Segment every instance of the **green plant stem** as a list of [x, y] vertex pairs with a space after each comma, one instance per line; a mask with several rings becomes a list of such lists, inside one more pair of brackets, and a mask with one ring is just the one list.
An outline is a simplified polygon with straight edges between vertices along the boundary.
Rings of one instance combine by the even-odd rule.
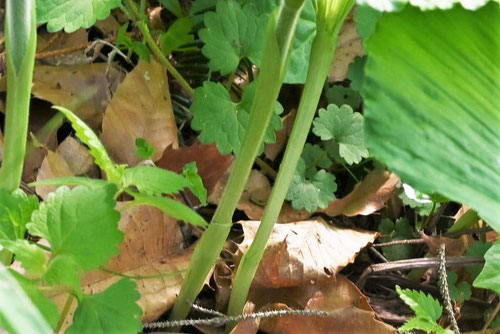
[[146, 42], [155, 55], [159, 60], [165, 67], [187, 92], [192, 98], [194, 95], [194, 90], [178, 71], [175, 68], [165, 56], [153, 38], [146, 22], [142, 20], [141, 16], [132, 0], [124, 0], [126, 6], [130, 12], [134, 15], [133, 19], [141, 32], [146, 41]]
[[[36, 27], [35, 0], [29, 0], [23, 1], [9, 0], [6, 3], [6, 15], [5, 26], [7, 61], [7, 107], [4, 134], [4, 149], [2, 165], [0, 169], [0, 188], [10, 192], [19, 188], [22, 175], [26, 146], [29, 115], [30, 97], [36, 46]], [[2, 248], [0, 252], [0, 262], [9, 267], [12, 258], [12, 253]]]
[[246, 130], [236, 162], [211, 223], [200, 239], [191, 259], [186, 278], [183, 283], [180, 294], [169, 317], [173, 320], [186, 318], [192, 304], [221, 251], [232, 225], [232, 215], [240, 198], [249, 175], [271, 117], [287, 67], [291, 42], [302, 6], [289, 7], [286, 0], [279, 9], [271, 14], [267, 28], [266, 43], [260, 74], [257, 80], [257, 87], [251, 110], [249, 124]]
[[[228, 311], [228, 315], [236, 315], [242, 313], [253, 278], [264, 253], [267, 241], [273, 229], [274, 224], [278, 217], [303, 149], [321, 94], [323, 86], [334, 58], [338, 36], [338, 32], [348, 12], [353, 5], [353, 1], [343, 1], [346, 7], [334, 13], [337, 23], [332, 27], [323, 26], [323, 31], [319, 25], [312, 47], [310, 62], [306, 82], [299, 106], [296, 119], [288, 142], [284, 157], [279, 170], [278, 175], [266, 207], [260, 226], [252, 243], [242, 258], [237, 271], [232, 287]], [[318, 15], [323, 14], [318, 11]], [[328, 15], [327, 11], [324, 15]]]

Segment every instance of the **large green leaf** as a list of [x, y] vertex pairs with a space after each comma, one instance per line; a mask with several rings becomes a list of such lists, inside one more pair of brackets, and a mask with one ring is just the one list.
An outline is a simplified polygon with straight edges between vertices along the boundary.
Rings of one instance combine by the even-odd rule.
[[475, 12], [468, 11], [459, 6], [447, 11], [432, 11], [422, 12], [418, 9], [409, 7], [398, 13], [387, 14], [379, 20], [376, 33], [366, 42], [368, 57], [362, 90], [365, 106], [365, 124], [366, 142], [372, 155], [387, 164], [408, 183], [426, 193], [439, 193], [453, 200], [464, 203], [475, 209], [495, 230], [500, 230], [500, 135], [500, 113], [498, 109], [500, 98], [500, 66], [499, 57], [500, 35], [500, 12], [498, 3], [491, 3]]
[[473, 10], [484, 5], [489, 0], [357, 0], [358, 5], [368, 5], [377, 10], [382, 11], [395, 11], [399, 10], [403, 7], [408, 3], [414, 6], [416, 6], [423, 10], [436, 9], [436, 8], [443, 9], [450, 9], [454, 4], [459, 3], [467, 9]]

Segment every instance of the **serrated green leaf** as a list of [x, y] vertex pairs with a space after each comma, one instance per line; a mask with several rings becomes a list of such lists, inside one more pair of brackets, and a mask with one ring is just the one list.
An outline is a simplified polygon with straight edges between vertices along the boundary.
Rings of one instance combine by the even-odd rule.
[[208, 224], [197, 212], [180, 202], [165, 197], [153, 196], [138, 194], [133, 194], [134, 198], [134, 202], [138, 205], [148, 205], [153, 206], [161, 210], [170, 216], [176, 219], [185, 221], [194, 225], [206, 227]]
[[190, 184], [183, 176], [171, 171], [151, 166], [137, 166], [139, 167], [129, 168], [125, 170], [122, 183], [124, 187], [134, 186], [142, 193], [156, 196], [160, 196], [164, 194], [176, 194], [183, 189], [189, 187]]
[[473, 283], [473, 286], [483, 288], [490, 289], [496, 292], [496, 293], [500, 293], [500, 269], [498, 265], [500, 262], [500, 241], [497, 241], [485, 254], [485, 264], [483, 269], [479, 275]]
[[111, 10], [119, 6], [121, 2], [120, 0], [81, 0], [77, 1], [59, 0], [37, 0], [37, 20], [39, 24], [47, 23], [47, 31], [54, 32], [64, 29], [68, 34], [82, 28], [89, 28], [98, 20], [104, 19], [108, 17]]
[[198, 168], [197, 170], [196, 162], [190, 162], [184, 166], [183, 171], [183, 175], [190, 184], [189, 188], [193, 193], [200, 201], [201, 205], [207, 205], [207, 190], [204, 185], [202, 179], [198, 173]]
[[46, 238], [50, 243], [53, 257], [60, 255], [67, 255], [73, 257], [83, 270], [95, 269], [102, 265], [106, 264], [111, 257], [119, 252], [118, 244], [123, 240], [123, 233], [117, 229], [120, 213], [114, 209], [116, 202], [114, 198], [117, 188], [112, 184], [99, 188], [92, 188], [81, 186], [70, 189], [64, 186], [59, 188], [48, 196], [47, 201], [41, 204], [39, 209], [32, 214], [32, 222], [27, 225], [31, 234]]
[[350, 106], [354, 110], [358, 109], [360, 105], [362, 100], [360, 94], [351, 87], [346, 87], [342, 85], [334, 85], [330, 87], [326, 90], [327, 103], [334, 104], [339, 106], [346, 105]]
[[297, 166], [297, 169], [293, 177], [290, 187], [286, 196], [286, 199], [292, 202], [293, 208], [297, 210], [305, 209], [311, 213], [315, 212], [318, 207], [323, 209], [327, 207], [329, 202], [333, 201], [335, 198], [334, 193], [337, 188], [335, 181], [335, 176], [323, 170], [316, 172], [311, 178], [307, 179], [305, 178], [306, 166], [305, 161], [301, 158]]
[[[422, 330], [428, 333], [443, 334], [448, 334], [448, 332], [435, 322], [427, 318], [414, 317], [405, 322], [405, 324], [398, 329], [402, 332], [413, 332], [414, 329]], [[453, 332], [449, 333], [453, 334]]]
[[38, 198], [33, 195], [28, 196], [21, 190], [17, 190], [11, 193], [8, 192], [0, 188], [0, 239], [6, 239], [14, 241], [15, 240], [24, 238], [26, 230], [26, 224], [30, 221], [32, 212], [37, 209], [39, 205]]
[[106, 150], [97, 136], [90, 127], [87, 126], [82, 120], [69, 110], [62, 107], [57, 106], [53, 108], [62, 112], [71, 123], [73, 128], [75, 131], [78, 138], [89, 147], [89, 152], [94, 159], [95, 163], [105, 171], [109, 181], [119, 185], [122, 174], [122, 170], [115, 165], [110, 158]]
[[83, 272], [76, 261], [71, 256], [65, 255], [59, 255], [54, 258], [52, 258], [46, 271], [42, 278], [43, 281], [50, 285], [61, 287], [66, 287], [72, 290], [74, 294], [81, 298], [82, 294], [81, 287], [81, 280]]
[[363, 157], [368, 157], [368, 152], [364, 144], [363, 117], [360, 113], [354, 112], [351, 107], [344, 105], [339, 108], [335, 105], [331, 104], [325, 109], [320, 109], [319, 116], [313, 122], [313, 133], [325, 140], [333, 139], [339, 147], [339, 154], [348, 164], [359, 163]]
[[[471, 256], [484, 257], [487, 251], [491, 248], [492, 244], [488, 242], [476, 241], [468, 247], [465, 254], [467, 256]], [[480, 266], [469, 266], [465, 269], [471, 273], [473, 279], [475, 279], [480, 273], [483, 267], [482, 265]]]
[[93, 295], [84, 295], [80, 300], [73, 319], [73, 324], [66, 330], [65, 334], [78, 334], [82, 333], [105, 334], [109, 333], [136, 334], [142, 330], [142, 325], [140, 318], [143, 312], [136, 303], [140, 296], [135, 283], [129, 279], [122, 279], [104, 291]]
[[319, 145], [313, 145], [309, 143], [306, 143], [302, 152], [301, 157], [304, 161], [306, 165], [305, 178], [312, 178], [317, 172], [319, 168], [327, 169], [332, 166], [332, 162], [329, 158], [327, 152], [322, 149]]
[[364, 78], [364, 67], [366, 60], [366, 56], [362, 56], [364, 57], [356, 57], [354, 61], [349, 65], [349, 70], [347, 76], [348, 78], [351, 82], [350, 87], [354, 90], [359, 92], [361, 90], [361, 86]]
[[452, 271], [447, 271], [447, 281], [449, 290], [450, 298], [455, 301], [459, 301], [462, 302], [471, 299], [471, 287], [467, 282], [463, 281], [457, 284], [458, 277], [456, 273]]
[[219, 71], [224, 75], [235, 71], [238, 66], [241, 59], [245, 57], [251, 60], [254, 64], [259, 65], [263, 53], [267, 19], [264, 15], [259, 15], [255, 6], [251, 3], [242, 7], [235, 1], [230, 0], [228, 1], [221, 0], [217, 2], [216, 11], [206, 13], [204, 17], [205, 28], [198, 32], [201, 39], [205, 44], [201, 52], [209, 59], [209, 68], [214, 71]]
[[[244, 134], [248, 124], [250, 110], [255, 93], [256, 84], [252, 83], [245, 90], [240, 103], [236, 103], [232, 102], [228, 92], [222, 84], [206, 81], [203, 86], [195, 90], [195, 100], [191, 107], [191, 111], [194, 117], [191, 123], [192, 128], [201, 132], [200, 139], [203, 144], [215, 143], [219, 151], [223, 154], [238, 153]], [[277, 102], [264, 138], [264, 143], [273, 143], [276, 138], [275, 132], [283, 127], [279, 115], [283, 110], [282, 106]]]
[[143, 159], [149, 159], [153, 156], [155, 152], [155, 148], [149, 142], [142, 138], [136, 138], [135, 145], [136, 143], [136, 150], [135, 152], [137, 156]]
[[47, 256], [45, 252], [39, 247], [23, 239], [18, 239], [14, 241], [10, 240], [0, 239], [0, 244], [11, 252], [15, 254], [16, 260], [20, 261], [23, 267], [26, 271], [27, 276], [34, 277], [38, 277], [42, 275], [47, 269]]
[[168, 55], [174, 51], [181, 50], [183, 45], [190, 43], [194, 41], [194, 36], [192, 32], [193, 27], [193, 23], [191, 17], [183, 17], [176, 20], [169, 28], [167, 32], [160, 34], [160, 43], [162, 50], [165, 55]]
[[17, 272], [13, 270], [9, 269], [10, 274], [15, 278], [22, 288], [26, 294], [41, 313], [49, 325], [53, 328], [55, 328], [58, 322], [59, 318], [59, 313], [57, 307], [53, 301], [42, 293], [36, 284], [34, 280], [31, 280], [23, 276]]
[[426, 193], [439, 193], [457, 202], [466, 204], [472, 208], [496, 230], [500, 230], [500, 202], [498, 194], [500, 176], [498, 172], [500, 151], [500, 114], [497, 107], [500, 90], [500, 83], [494, 79], [500, 77], [500, 62], [491, 48], [500, 45], [500, 11], [498, 3], [491, 3], [474, 12], [465, 10], [459, 6], [446, 11], [431, 11], [423, 12], [410, 6], [399, 13], [388, 13], [379, 20], [376, 33], [368, 40], [366, 49], [368, 55], [362, 92], [364, 100], [365, 128], [366, 141], [374, 157], [386, 164], [408, 183]]
[[451, 9], [455, 4], [459, 3], [466, 9], [471, 10], [475, 10], [481, 7], [489, 1], [489, 0], [417, 0], [357, 0], [358, 5], [366, 5], [371, 7], [379, 11], [397, 11], [402, 9], [408, 3], [421, 9], [422, 10], [427, 10], [442, 9], [440, 10]]
[[[38, 309], [36, 304], [29, 298], [20, 284], [13, 276], [14, 273], [9, 272], [9, 270], [0, 264], [0, 328], [5, 330], [9, 333], [30, 333], [51, 334], [53, 332], [46, 320]], [[58, 316], [57, 309], [54, 304], [54, 315]], [[55, 319], [55, 323], [52, 323], [54, 329], [57, 319]], [[16, 274], [20, 277], [23, 276]]]

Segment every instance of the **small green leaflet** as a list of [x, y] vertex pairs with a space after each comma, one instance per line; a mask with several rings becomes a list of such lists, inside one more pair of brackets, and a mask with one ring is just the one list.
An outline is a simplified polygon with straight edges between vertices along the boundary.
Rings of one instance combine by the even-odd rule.
[[167, 56], [174, 51], [182, 50], [182, 46], [186, 44], [190, 43], [194, 41], [194, 36], [192, 32], [193, 27], [193, 23], [191, 17], [183, 17], [178, 19], [168, 28], [167, 32], [160, 34], [160, 43], [163, 53]]
[[[397, 240], [412, 239], [414, 238], [412, 226], [409, 224], [408, 220], [404, 218], [401, 218], [396, 221], [395, 225], [390, 219], [382, 219], [379, 225], [378, 229], [381, 234], [387, 234], [391, 237], [382, 237], [378, 239], [382, 242], [394, 241]], [[392, 246], [383, 247], [383, 251], [387, 258], [393, 261], [411, 258], [413, 249], [412, 245], [396, 245]]]
[[429, 333], [434, 331], [438, 334], [452, 334], [453, 332], [443, 329], [437, 322], [442, 314], [442, 308], [439, 302], [431, 296], [420, 291], [406, 289], [402, 289], [396, 285], [396, 290], [400, 298], [415, 312], [416, 316], [407, 321], [403, 326], [399, 328], [401, 331], [406, 332], [415, 329], [423, 330]]
[[[195, 90], [195, 100], [191, 107], [191, 111], [194, 117], [191, 123], [192, 128], [201, 132], [200, 139], [203, 144], [215, 143], [219, 151], [223, 154], [238, 153], [244, 134], [248, 124], [250, 110], [255, 92], [256, 87], [255, 83], [250, 84], [245, 90], [239, 104], [232, 101], [228, 92], [222, 84], [206, 81], [203, 86]], [[279, 115], [283, 110], [282, 106], [277, 102], [264, 138], [264, 143], [273, 143], [276, 139], [275, 131], [282, 129], [282, 123]]]
[[323, 170], [317, 172], [309, 178], [305, 178], [306, 168], [306, 164], [303, 158], [301, 158], [298, 163], [297, 168], [292, 180], [290, 187], [286, 196], [286, 199], [292, 202], [293, 208], [297, 210], [305, 209], [312, 214], [319, 207], [323, 209], [327, 207], [329, 202], [335, 199], [334, 193], [337, 188], [335, 181], [335, 176]]
[[122, 170], [113, 163], [104, 147], [97, 136], [89, 126], [68, 109], [57, 106], [53, 108], [58, 110], [64, 114], [70, 121], [79, 139], [89, 147], [89, 152], [95, 160], [95, 163], [105, 171], [110, 182], [117, 184], [119, 184], [122, 174]]
[[116, 46], [121, 49], [126, 49], [130, 52], [136, 53], [140, 58], [145, 60], [149, 62], [150, 58], [150, 53], [149, 49], [145, 43], [132, 40], [132, 38], [126, 34], [128, 27], [128, 22], [118, 29], [116, 42]]
[[[490, 248], [492, 244], [488, 242], [479, 241], [475, 241], [474, 243], [467, 248], [465, 255], [468, 256], [472, 256], [483, 257]], [[465, 269], [470, 273], [471, 273], [473, 279], [475, 279], [480, 273], [483, 267], [482, 265], [480, 266], [469, 266]]]
[[456, 273], [452, 271], [447, 271], [447, 280], [449, 289], [449, 293], [452, 300], [457, 301], [462, 303], [467, 300], [470, 300], [471, 296], [471, 288], [469, 284], [465, 280], [457, 284], [458, 277]]
[[349, 65], [349, 70], [347, 75], [349, 80], [351, 81], [350, 88], [354, 90], [359, 92], [361, 89], [362, 82], [364, 78], [364, 67], [366, 60], [366, 56], [362, 56], [364, 57], [356, 57], [354, 61]]
[[159, 3], [162, 5], [177, 17], [182, 17], [185, 15], [179, 2], [179, 0], [159, 0]]
[[306, 166], [305, 177], [308, 178], [312, 178], [317, 172], [319, 168], [327, 169], [332, 166], [332, 162], [329, 158], [327, 152], [318, 145], [313, 145], [309, 143], [306, 143], [302, 152], [301, 157], [304, 161]]
[[353, 110], [357, 110], [360, 106], [362, 100], [359, 92], [350, 87], [346, 87], [342, 85], [337, 84], [327, 88], [326, 92], [327, 102], [330, 104], [334, 104], [340, 106], [345, 105], [349, 105]]
[[136, 334], [142, 330], [142, 325], [140, 318], [142, 314], [142, 310], [136, 303], [140, 296], [135, 283], [129, 279], [125, 278], [114, 284], [104, 291], [91, 295], [84, 295], [79, 302], [73, 318], [73, 324], [66, 330], [65, 334], [78, 334], [82, 333], [105, 334], [109, 333], [132, 334]]
[[37, 209], [39, 205], [38, 199], [35, 195], [28, 196], [20, 189], [10, 193], [0, 188], [0, 239], [6, 239], [10, 240], [23, 239], [26, 231], [26, 224], [30, 221], [32, 212]]
[[118, 244], [123, 240], [123, 233], [117, 229], [120, 215], [114, 208], [116, 204], [114, 197], [117, 191], [116, 186], [111, 184], [100, 188], [92, 188], [80, 186], [70, 189], [64, 186], [51, 193], [47, 201], [41, 204], [39, 209], [32, 214], [32, 222], [27, 225], [30, 234], [46, 238], [50, 243], [53, 257], [60, 255], [70, 255], [78, 265], [84, 270], [96, 269], [100, 266], [106, 264], [111, 257], [119, 252]]
[[136, 138], [135, 145], [136, 143], [136, 150], [135, 152], [138, 157], [145, 159], [149, 159], [153, 156], [155, 152], [155, 148], [149, 142], [142, 138]]
[[363, 117], [359, 112], [354, 112], [350, 106], [344, 105], [339, 108], [333, 104], [329, 104], [326, 110], [321, 108], [319, 112], [319, 117], [315, 118], [313, 125], [313, 132], [323, 140], [328, 140], [332, 139], [339, 147], [340, 156], [349, 164], [358, 163], [364, 158], [368, 157], [368, 151], [365, 146], [364, 142], [363, 121]]
[[111, 10], [119, 6], [121, 2], [120, 0], [37, 0], [37, 19], [39, 24], [47, 23], [47, 31], [54, 32], [64, 29], [68, 34], [82, 28], [88, 28], [94, 24], [97, 20], [101, 20], [108, 17]]
[[241, 59], [245, 57], [251, 60], [254, 64], [259, 65], [263, 52], [263, 44], [265, 39], [266, 25], [267, 18], [263, 15], [259, 15], [255, 6], [251, 3], [242, 7], [236, 2], [232, 0], [227, 1], [219, 0], [216, 7], [216, 11], [206, 13], [204, 17], [205, 28], [199, 31], [199, 36], [205, 44], [201, 52], [209, 59], [209, 68], [214, 71], [220, 71], [222, 76], [235, 71], [238, 66]]
[[184, 188], [188, 188], [190, 184], [183, 176], [171, 171], [151, 166], [140, 166], [126, 169], [123, 176], [123, 182], [122, 184], [124, 187], [135, 186], [140, 192], [151, 195], [160, 196], [164, 194], [176, 194]]
[[383, 13], [369, 6], [357, 6], [355, 12], [354, 20], [356, 24], [357, 31], [359, 35], [362, 39], [364, 44], [368, 37], [369, 37], [375, 32], [377, 20], [381, 17]]
[[196, 162], [190, 162], [184, 166], [183, 170], [183, 174], [186, 179], [190, 184], [189, 188], [193, 193], [200, 201], [201, 205], [207, 205], [207, 190], [203, 184], [203, 180], [198, 173], [198, 168], [197, 170]]
[[493, 244], [485, 254], [485, 264], [483, 269], [479, 275], [473, 283], [473, 286], [483, 288], [490, 289], [496, 292], [496, 293], [500, 293], [500, 269], [498, 265], [500, 262], [500, 241], [498, 241], [494, 244]]

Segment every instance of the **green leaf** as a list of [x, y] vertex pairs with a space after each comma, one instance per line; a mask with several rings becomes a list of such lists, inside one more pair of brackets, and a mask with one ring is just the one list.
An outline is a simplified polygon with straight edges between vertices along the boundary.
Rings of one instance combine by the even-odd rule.
[[327, 88], [326, 92], [327, 100], [329, 104], [334, 104], [340, 106], [344, 105], [348, 105], [354, 110], [358, 109], [361, 104], [362, 99], [359, 93], [350, 87], [345, 87], [342, 85], [334, 85], [328, 88]]
[[500, 241], [497, 241], [485, 254], [485, 264], [483, 269], [479, 275], [473, 283], [473, 286], [483, 288], [490, 289], [496, 292], [496, 293], [500, 293], [500, 269], [498, 265], [500, 262]]
[[180, 202], [164, 197], [153, 196], [137, 194], [133, 194], [135, 204], [140, 205], [148, 205], [153, 206], [163, 211], [168, 215], [176, 219], [184, 221], [191, 224], [205, 227], [209, 225], [197, 212]]
[[47, 284], [60, 287], [65, 287], [71, 289], [80, 299], [82, 295], [81, 286], [81, 280], [83, 272], [76, 261], [71, 256], [65, 255], [59, 255], [51, 259], [47, 270], [42, 278]]
[[151, 195], [160, 196], [164, 194], [176, 194], [183, 189], [189, 187], [190, 184], [183, 176], [171, 171], [151, 166], [137, 166], [139, 167], [129, 168], [125, 170], [123, 178], [123, 187], [135, 186], [140, 192]]
[[309, 143], [306, 143], [302, 152], [301, 157], [304, 161], [306, 165], [305, 178], [312, 178], [317, 172], [319, 168], [327, 169], [332, 166], [332, 162], [329, 158], [327, 152], [322, 149], [319, 145], [313, 145]]
[[155, 152], [155, 148], [149, 142], [142, 138], [136, 138], [135, 145], [136, 143], [136, 150], [135, 152], [137, 156], [143, 159], [149, 159], [153, 156]]
[[296, 171], [293, 177], [290, 187], [286, 196], [286, 199], [292, 202], [293, 208], [297, 210], [305, 209], [311, 213], [315, 212], [318, 207], [325, 209], [329, 203], [335, 199], [334, 193], [337, 188], [335, 181], [335, 176], [323, 170], [317, 172], [309, 178], [306, 179], [305, 175], [306, 171], [306, 162], [301, 158], [298, 163]]
[[39, 205], [38, 198], [33, 195], [28, 196], [20, 189], [10, 193], [0, 188], [0, 239], [6, 239], [10, 240], [23, 239], [26, 231], [26, 224], [30, 221], [32, 212], [37, 209]]
[[359, 36], [362, 38], [364, 44], [367, 38], [371, 36], [375, 32], [377, 20], [381, 17], [383, 13], [369, 6], [357, 6], [354, 18]]
[[73, 324], [69, 327], [65, 333], [70, 334], [90, 333], [97, 334], [118, 333], [129, 334], [136, 334], [142, 330], [142, 325], [140, 318], [143, 312], [136, 303], [140, 296], [135, 283], [129, 279], [122, 279], [104, 291], [93, 295], [86, 295], [80, 300], [73, 319]]
[[403, 331], [409, 331], [413, 329], [420, 329], [429, 332], [436, 331], [436, 333], [446, 333], [444, 329], [436, 323], [442, 315], [442, 307], [438, 300], [434, 299], [432, 296], [420, 291], [406, 289], [402, 289], [396, 285], [396, 290], [400, 298], [415, 312], [416, 316], [405, 323], [400, 329]]
[[181, 17], [184, 16], [184, 13], [180, 4], [179, 0], [159, 0], [159, 3], [162, 5], [177, 17]]
[[[404, 190], [402, 190], [399, 195], [399, 196], [403, 202], [404, 205], [407, 205], [414, 209], [419, 216], [429, 216], [431, 212], [433, 207], [433, 203], [431, 202], [426, 202], [422, 203], [421, 201], [419, 202], [409, 197], [408, 196]], [[438, 207], [439, 209], [440, 204], [436, 204], [435, 211]]]
[[75, 131], [78, 138], [89, 147], [89, 152], [94, 159], [95, 163], [105, 171], [110, 182], [117, 184], [119, 184], [122, 174], [122, 169], [116, 166], [111, 160], [106, 150], [93, 130], [85, 124], [82, 120], [69, 110], [62, 107], [57, 106], [53, 108], [58, 110], [63, 113], [66, 117], [71, 122], [72, 126]]
[[[54, 333], [44, 318], [41, 313], [23, 290], [20, 285], [8, 270], [0, 264], [0, 328], [4, 329], [9, 333], [31, 333], [50, 334]], [[54, 312], [57, 314], [57, 307]]]
[[416, 6], [422, 10], [445, 9], [449, 9], [453, 7], [456, 3], [460, 3], [465, 9], [474, 10], [482, 6], [490, 0], [427, 0], [423, 1], [411, 0], [357, 0], [358, 5], [366, 5], [370, 6], [375, 9], [381, 11], [396, 11], [401, 9], [408, 3], [414, 6]]
[[54, 32], [63, 29], [68, 33], [73, 32], [81, 28], [89, 28], [98, 20], [104, 19], [108, 17], [111, 10], [119, 6], [121, 2], [120, 0], [81, 0], [77, 1], [69, 0], [37, 0], [37, 19], [39, 24], [47, 23], [47, 31]]
[[111, 257], [119, 252], [118, 244], [123, 240], [123, 234], [117, 229], [120, 213], [114, 209], [116, 202], [113, 197], [116, 193], [116, 186], [110, 185], [99, 188], [92, 188], [81, 186], [70, 189], [64, 186], [51, 193], [47, 201], [41, 204], [39, 209], [33, 213], [32, 222], [27, 225], [31, 234], [46, 238], [50, 243], [53, 257], [60, 255], [67, 255], [73, 257], [83, 270], [96, 269], [100, 266], [106, 264]]
[[[468, 247], [465, 254], [467, 256], [472, 256], [483, 257], [493, 244], [489, 243], [490, 242], [476, 241]], [[483, 267], [482, 265], [480, 266], [470, 266], [466, 267], [467, 271], [471, 274], [473, 279], [475, 279], [480, 273]]]
[[470, 300], [471, 296], [471, 287], [467, 282], [463, 281], [457, 284], [458, 277], [456, 273], [452, 271], [447, 271], [447, 280], [449, 291], [450, 296], [452, 300], [457, 301], [464, 302], [462, 301]]
[[150, 52], [148, 46], [143, 42], [134, 41], [127, 33], [128, 26], [128, 22], [118, 29], [116, 42], [116, 46], [121, 49], [126, 49], [137, 54], [140, 58], [145, 60], [149, 62], [150, 60]]
[[196, 162], [190, 162], [184, 166], [183, 170], [183, 174], [186, 179], [190, 184], [189, 188], [193, 193], [200, 201], [201, 205], [207, 205], [207, 190], [204, 185], [202, 179], [198, 173], [198, 168], [197, 170]]
[[[414, 238], [413, 232], [413, 228], [410, 224], [407, 219], [403, 218], [399, 218], [394, 225], [389, 219], [382, 219], [379, 225], [379, 231], [383, 234], [390, 234], [390, 237], [385, 237], [379, 238], [381, 242], [386, 242], [399, 240], [412, 239]], [[387, 258], [393, 261], [411, 258], [413, 250], [413, 247], [410, 245], [396, 245], [390, 246], [383, 247], [383, 251]]]
[[190, 17], [185, 17], [177, 19], [168, 29], [167, 32], [160, 35], [160, 43], [162, 50], [165, 55], [168, 55], [174, 51], [179, 51], [183, 45], [190, 43], [194, 41], [194, 36], [192, 32], [193, 27], [193, 23]]
[[76, 185], [80, 185], [90, 187], [100, 187], [104, 186], [109, 183], [104, 180], [88, 178], [89, 177], [61, 177], [57, 178], [53, 178], [42, 180], [36, 181], [29, 184], [29, 186], [33, 187], [38, 186], [49, 186]]
[[264, 15], [259, 15], [255, 7], [252, 3], [246, 5], [242, 7], [235, 1], [229, 1], [219, 0], [217, 4], [215, 12], [206, 13], [204, 17], [205, 28], [198, 32], [201, 39], [205, 44], [201, 52], [209, 59], [209, 68], [214, 71], [220, 71], [222, 76], [235, 71], [238, 66], [241, 59], [245, 57], [251, 60], [254, 64], [259, 65], [263, 53], [267, 19]]
[[352, 108], [346, 105], [341, 106], [340, 108], [335, 105], [331, 104], [325, 109], [320, 109], [319, 113], [319, 117], [315, 118], [313, 125], [313, 133], [325, 140], [333, 139], [338, 146], [340, 155], [348, 164], [359, 163], [363, 157], [368, 157], [368, 152], [364, 144], [363, 121], [363, 116], [357, 112], [353, 112]]
[[[200, 139], [203, 144], [215, 143], [219, 151], [223, 154], [238, 153], [245, 131], [248, 125], [250, 110], [255, 93], [256, 84], [252, 83], [245, 89], [240, 103], [236, 103], [232, 102], [229, 94], [222, 84], [206, 81], [203, 86], [195, 90], [195, 100], [191, 107], [191, 111], [194, 117], [191, 123], [192, 128], [201, 132]], [[275, 131], [282, 129], [282, 123], [279, 115], [283, 110], [280, 104], [276, 102], [273, 114], [264, 138], [264, 143], [273, 143], [276, 139]]]
[[354, 90], [359, 92], [361, 90], [361, 86], [364, 78], [364, 68], [366, 60], [365, 56], [361, 57], [356, 57], [354, 61], [349, 66], [349, 70], [347, 76], [348, 78], [351, 82], [350, 87]]
[[457, 202], [466, 204], [472, 208], [496, 230], [500, 230], [500, 199], [498, 195], [500, 143], [500, 115], [497, 104], [500, 93], [500, 67], [496, 53], [491, 51], [492, 46], [500, 44], [500, 11], [498, 3], [491, 3], [475, 12], [468, 11], [458, 7], [445, 11], [431, 11], [425, 12], [409, 7], [399, 13], [386, 14], [379, 20], [376, 33], [368, 40], [366, 49], [368, 55], [362, 92], [364, 103], [366, 141], [373, 156], [390, 167], [404, 180], [425, 193], [439, 193]]
[[41, 276], [47, 269], [47, 256], [45, 252], [39, 247], [27, 241], [28, 240], [18, 239], [14, 241], [2, 239], [0, 239], [0, 244], [11, 252], [15, 254], [16, 260], [20, 261], [28, 276], [37, 277]]

